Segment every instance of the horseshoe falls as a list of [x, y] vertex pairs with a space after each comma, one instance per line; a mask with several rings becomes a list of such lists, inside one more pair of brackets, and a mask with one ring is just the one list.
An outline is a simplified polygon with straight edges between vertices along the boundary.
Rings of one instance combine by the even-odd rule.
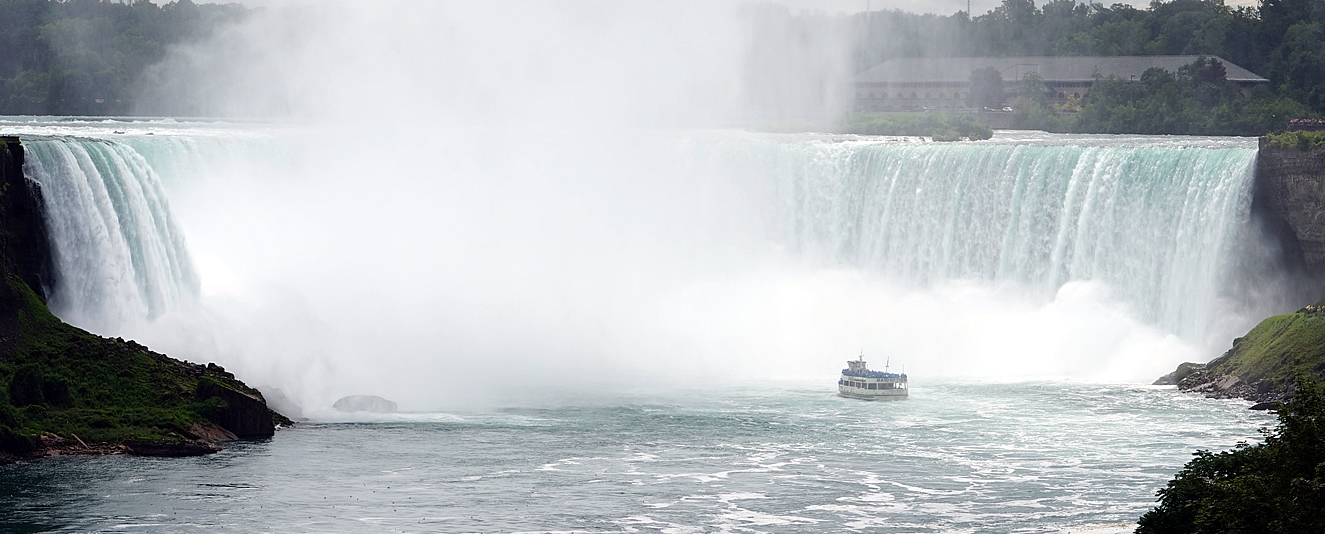
[[[323, 402], [345, 389], [391, 385], [425, 404], [499, 402], [472, 380], [490, 363], [514, 358], [530, 391], [576, 391], [644, 371], [669, 384], [740, 380], [753, 368], [765, 376], [808, 377], [834, 373], [841, 353], [887, 354], [920, 374], [956, 377], [1070, 377], [1131, 382], [1156, 376], [1181, 361], [1210, 359], [1277, 304], [1238, 293], [1235, 282], [1258, 259], [1249, 211], [1255, 156], [1253, 140], [1004, 134], [990, 143], [923, 143], [897, 138], [709, 132], [674, 133], [600, 143], [538, 137], [493, 152], [462, 136], [418, 143], [388, 136], [360, 141], [360, 151], [326, 150], [340, 145], [269, 127], [133, 124], [34, 128], [46, 136], [29, 139], [28, 174], [43, 186], [58, 269], [51, 308], [64, 319], [105, 335], [127, 335], [168, 353], [225, 364]], [[428, 386], [433, 376], [444, 376], [446, 388]]]
[[[1216, 401], [1144, 384], [1181, 361], [1210, 359], [1275, 306], [1273, 283], [1262, 293], [1240, 293], [1239, 286], [1275, 275], [1246, 273], [1264, 259], [1250, 209], [1256, 148], [1247, 139], [1081, 136], [1002, 132], [990, 142], [939, 144], [910, 139], [708, 131], [613, 137], [449, 135], [326, 135], [289, 128], [139, 121], [114, 123], [9, 123], [27, 146], [26, 174], [41, 183], [59, 272], [50, 303], [60, 317], [105, 335], [130, 337], [173, 357], [220, 364], [250, 384], [279, 386], [312, 419], [265, 441], [230, 444], [219, 454], [161, 469], [158, 459], [111, 457], [51, 461], [0, 469], [0, 490], [0, 508], [37, 530], [109, 531], [131, 523], [148, 532], [207, 527], [217, 531], [666, 531], [1127, 532], [1194, 449], [1227, 449], [1273, 419], [1237, 401]], [[837, 369], [861, 350], [875, 368], [887, 362], [912, 376], [909, 401], [870, 404], [834, 396]], [[330, 409], [335, 398], [376, 393], [399, 403], [402, 414], [346, 414]]]

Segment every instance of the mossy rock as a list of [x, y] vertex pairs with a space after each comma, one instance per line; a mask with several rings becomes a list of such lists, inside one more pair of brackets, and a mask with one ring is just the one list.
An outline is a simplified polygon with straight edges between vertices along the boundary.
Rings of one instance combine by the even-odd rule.
[[[274, 424], [290, 424], [288, 419], [266, 409], [261, 394], [215, 364], [201, 365], [175, 360], [132, 341], [97, 336], [67, 324], [56, 318], [25, 283], [0, 268], [0, 342], [0, 451], [29, 453], [45, 432], [68, 438], [74, 436], [90, 444], [154, 443], [189, 442], [197, 425], [223, 424], [219, 421], [242, 420], [247, 426], [238, 435], [258, 438]], [[236, 419], [232, 405], [242, 405], [243, 417]], [[199, 396], [200, 382], [206, 395]], [[216, 391], [226, 392], [217, 399]]]

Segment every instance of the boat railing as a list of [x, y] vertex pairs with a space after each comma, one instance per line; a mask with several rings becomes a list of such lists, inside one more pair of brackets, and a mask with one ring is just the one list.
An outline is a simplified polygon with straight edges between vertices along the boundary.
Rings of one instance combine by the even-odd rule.
[[861, 372], [848, 369], [843, 369], [841, 374], [848, 376], [866, 378], [899, 378], [904, 379], [908, 377], [905, 373], [893, 373], [873, 371]]

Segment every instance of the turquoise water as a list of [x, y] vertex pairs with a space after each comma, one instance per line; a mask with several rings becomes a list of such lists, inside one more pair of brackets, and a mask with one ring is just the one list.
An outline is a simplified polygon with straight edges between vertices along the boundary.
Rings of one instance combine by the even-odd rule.
[[906, 401], [866, 402], [836, 397], [830, 386], [786, 385], [625, 395], [564, 401], [556, 407], [507, 409], [486, 413], [398, 414], [373, 423], [309, 423], [279, 431], [272, 440], [233, 444], [217, 455], [186, 459], [61, 457], [0, 468], [0, 507], [5, 531], [122, 532], [996, 532], [1122, 531], [1154, 503], [1154, 494], [1198, 448], [1221, 449], [1257, 436], [1256, 428], [1273, 423], [1267, 414], [1246, 410], [1246, 403], [1195, 398], [1167, 388], [1046, 382], [917, 384]]

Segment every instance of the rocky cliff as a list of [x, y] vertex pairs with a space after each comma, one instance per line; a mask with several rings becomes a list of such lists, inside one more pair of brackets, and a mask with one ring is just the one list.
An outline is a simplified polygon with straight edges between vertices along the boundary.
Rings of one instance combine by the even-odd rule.
[[1302, 149], [1268, 147], [1263, 138], [1258, 156], [1253, 209], [1280, 237], [1289, 260], [1316, 276], [1325, 276], [1325, 148]]
[[54, 282], [50, 252], [42, 212], [40, 191], [22, 175], [23, 149], [16, 138], [0, 137], [0, 416], [0, 464], [20, 457], [59, 454], [133, 454], [163, 456], [185, 456], [216, 452], [218, 442], [230, 439], [272, 436], [276, 425], [290, 425], [289, 419], [269, 410], [261, 394], [215, 364], [201, 365], [172, 359], [130, 340], [100, 337], [59, 321], [44, 305], [44, 289]]
[[23, 148], [17, 137], [0, 136], [0, 254], [9, 270], [21, 278], [44, 302], [49, 288], [55, 285], [54, 265], [48, 239], [41, 191], [38, 184], [25, 178], [22, 171], [25, 155]]

